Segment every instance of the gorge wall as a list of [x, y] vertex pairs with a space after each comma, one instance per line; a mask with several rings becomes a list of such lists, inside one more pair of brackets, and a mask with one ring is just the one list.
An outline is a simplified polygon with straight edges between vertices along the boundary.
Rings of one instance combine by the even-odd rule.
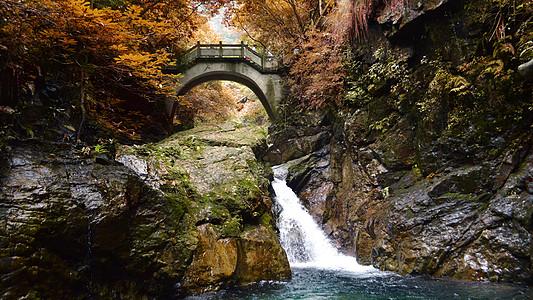
[[[425, 274], [471, 280], [484, 280], [508, 282], [530, 282], [532, 278], [533, 155], [532, 151], [533, 121], [532, 83], [516, 71], [519, 65], [533, 59], [533, 26], [530, 13], [521, 16], [512, 14], [513, 4], [503, 1], [408, 1], [410, 9], [400, 15], [382, 10], [370, 27], [367, 38], [354, 46], [349, 54], [347, 92], [342, 101], [327, 113], [299, 108], [281, 112], [285, 119], [271, 128], [270, 148], [264, 159], [274, 164], [287, 163], [290, 173], [288, 181], [318, 221], [344, 252], [357, 255], [359, 262], [403, 274]], [[526, 7], [531, 11], [531, 2], [517, 1], [514, 10]], [[509, 16], [504, 29], [499, 28], [498, 15]]]
[[[363, 41], [351, 45], [345, 56], [347, 70], [346, 93], [340, 102], [324, 110], [306, 110], [289, 98], [281, 105], [280, 120], [271, 127], [268, 151], [261, 132], [250, 131], [235, 125], [199, 127], [173, 136], [159, 143], [140, 146], [119, 146], [89, 121], [80, 127], [81, 114], [66, 100], [73, 95], [51, 95], [62, 88], [53, 85], [34, 93], [32, 101], [22, 101], [17, 110], [0, 106], [0, 260], [0, 297], [7, 299], [30, 298], [158, 298], [183, 296], [261, 280], [276, 280], [290, 278], [289, 264], [275, 232], [269, 189], [270, 172], [261, 159], [273, 165], [287, 163], [290, 172], [288, 182], [330, 236], [345, 253], [357, 255], [359, 262], [404, 274], [426, 274], [472, 280], [530, 282], [532, 278], [533, 188], [533, 110], [531, 81], [516, 70], [533, 58], [533, 32], [530, 1], [408, 0], [406, 11], [380, 10]], [[145, 140], [159, 138], [163, 133], [162, 126], [149, 125]]]
[[[197, 128], [169, 138], [159, 143], [140, 146], [122, 146], [106, 142], [90, 147], [63, 142], [53, 133], [71, 125], [59, 122], [57, 127], [49, 123], [47, 135], [33, 125], [35, 137], [20, 138], [3, 144], [0, 162], [0, 297], [4, 299], [37, 298], [174, 298], [262, 280], [279, 280], [291, 277], [288, 261], [275, 232], [268, 189], [271, 172], [256, 160], [254, 150], [263, 147], [265, 132], [249, 130], [231, 125]], [[49, 108], [41, 107], [37, 119], [49, 114]]]

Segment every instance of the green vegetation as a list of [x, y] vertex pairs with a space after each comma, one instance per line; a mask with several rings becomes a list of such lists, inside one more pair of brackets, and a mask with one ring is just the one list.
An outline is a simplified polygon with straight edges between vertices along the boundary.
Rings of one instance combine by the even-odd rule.
[[175, 211], [187, 211], [197, 224], [211, 223], [221, 237], [238, 237], [242, 232], [244, 224], [258, 224], [265, 214], [270, 214], [269, 208], [265, 203], [267, 198], [268, 176], [264, 166], [256, 160], [251, 147], [256, 147], [266, 139], [266, 130], [249, 124], [228, 122], [220, 124], [203, 124], [190, 130], [178, 133], [158, 143], [138, 146], [122, 146], [119, 150], [119, 155], [132, 155], [146, 161], [150, 178], [154, 178], [161, 190], [169, 196], [176, 207]]

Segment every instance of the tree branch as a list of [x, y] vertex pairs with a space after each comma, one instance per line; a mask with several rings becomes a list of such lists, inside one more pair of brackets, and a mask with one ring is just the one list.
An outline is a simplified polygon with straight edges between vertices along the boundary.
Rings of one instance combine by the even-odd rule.
[[245, 32], [247, 36], [255, 42], [256, 42], [262, 45], [265, 49], [267, 48], [262, 41], [260, 41], [254, 38], [248, 31], [243, 23], [240, 19], [238, 12], [234, 9], [233, 4], [231, 9], [234, 11], [234, 12], [238, 22], [239, 22], [240, 26], [244, 32]]
[[139, 17], [141, 17], [154, 7], [156, 5], [163, 1], [164, 0], [156, 0], [152, 2], [147, 6], [140, 12]]

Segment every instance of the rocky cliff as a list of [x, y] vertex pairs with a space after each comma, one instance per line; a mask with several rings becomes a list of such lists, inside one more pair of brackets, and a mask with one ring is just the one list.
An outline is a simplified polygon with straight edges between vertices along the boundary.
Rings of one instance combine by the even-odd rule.
[[272, 127], [271, 146], [264, 159], [274, 164], [287, 163], [290, 171], [289, 181], [318, 221], [344, 252], [357, 255], [359, 262], [404, 274], [425, 274], [463, 279], [514, 282], [530, 282], [532, 278], [533, 157], [532, 153], [533, 119], [532, 84], [517, 72], [518, 65], [533, 59], [531, 5], [529, 1], [508, 2], [504, 1], [408, 1], [409, 9], [399, 16], [383, 10], [370, 27], [366, 40], [353, 46], [347, 58], [349, 78], [343, 102], [331, 108], [329, 113], [299, 109], [282, 112], [287, 118]]
[[264, 142], [264, 132], [247, 130], [231, 125], [181, 133], [157, 144], [114, 148], [109, 143], [90, 147], [75, 147], [71, 144], [33, 138], [12, 140], [3, 145], [0, 181], [0, 296], [5, 299], [30, 298], [160, 298], [182, 296], [262, 280], [277, 280], [290, 277], [289, 265], [273, 226], [268, 187], [269, 172], [256, 160], [253, 150], [259, 149]]

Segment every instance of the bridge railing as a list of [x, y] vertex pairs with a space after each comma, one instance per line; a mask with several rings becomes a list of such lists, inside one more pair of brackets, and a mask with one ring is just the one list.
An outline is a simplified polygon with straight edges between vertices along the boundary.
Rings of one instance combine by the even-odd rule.
[[264, 72], [273, 72], [278, 70], [280, 66], [275, 56], [265, 51], [262, 53], [256, 50], [254, 46], [250, 47], [250, 46], [241, 42], [241, 44], [202, 44], [198, 43], [186, 52], [182, 59], [182, 63], [189, 63], [198, 59], [241, 59], [246, 61], [254, 66]]

